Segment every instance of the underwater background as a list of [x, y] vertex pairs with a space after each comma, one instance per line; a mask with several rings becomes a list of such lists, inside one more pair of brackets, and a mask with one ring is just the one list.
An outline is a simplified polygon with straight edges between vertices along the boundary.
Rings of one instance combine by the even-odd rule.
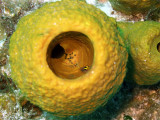
[[[8, 50], [9, 41], [10, 37], [15, 30], [18, 20], [23, 16], [29, 14], [36, 9], [40, 7], [46, 2], [54, 2], [59, 0], [1, 0], [0, 3], [0, 120], [60, 120], [160, 120], [160, 83], [150, 86], [140, 86], [136, 84], [132, 81], [124, 81], [121, 89], [105, 106], [98, 109], [94, 112], [90, 114], [78, 116], [71, 116], [64, 118], [55, 117], [54, 114], [44, 111], [43, 111], [38, 107], [32, 104], [28, 101], [21, 95], [20, 91], [12, 81], [10, 77], [10, 66], [8, 62], [9, 55]], [[146, 14], [128, 15], [118, 12], [113, 10], [110, 4], [107, 0], [98, 0], [100, 1], [92, 0], [86, 0], [88, 4], [92, 4], [106, 13], [108, 16], [113, 17], [118, 21], [125, 21], [132, 22], [137, 21], [152, 20], [160, 22], [160, 18], [158, 9], [155, 9]], [[128, 64], [128, 69], [132, 68], [132, 63]], [[129, 77], [131, 73], [128, 73], [125, 79], [127, 80]]]

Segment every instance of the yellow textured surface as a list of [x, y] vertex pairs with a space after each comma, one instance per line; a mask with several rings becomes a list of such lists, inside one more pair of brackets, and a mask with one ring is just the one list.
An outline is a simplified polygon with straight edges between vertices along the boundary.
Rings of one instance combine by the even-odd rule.
[[131, 56], [132, 61], [133, 59], [133, 70], [132, 72], [135, 82], [141, 85], [150, 85], [158, 83], [160, 80], [160, 49], [159, 51], [160, 43], [160, 23], [156, 22], [147, 21], [145, 22], [127, 23], [121, 23], [119, 24], [120, 28], [124, 30], [123, 33], [123, 35], [125, 39], [128, 43], [129, 53]]
[[155, 7], [155, 5], [160, 4], [160, 2], [156, 0], [109, 0], [111, 3], [112, 7], [116, 10], [127, 14], [131, 14], [144, 13], [148, 11], [150, 9]]
[[[43, 109], [48, 111], [53, 112], [58, 116], [77, 115], [82, 114], [89, 113], [93, 111], [100, 106], [106, 103], [117, 91], [121, 85], [123, 81], [126, 71], [127, 53], [125, 49], [121, 39], [117, 31], [116, 23], [114, 19], [108, 17], [102, 12], [91, 5], [89, 5], [84, 2], [72, 1], [73, 2], [63, 1], [65, 2], [46, 3], [42, 8], [38, 9], [32, 13], [20, 19], [16, 30], [13, 34], [10, 40], [9, 53], [10, 55], [11, 75], [14, 81], [18, 86], [21, 90], [24, 95], [34, 104], [39, 106]], [[54, 37], [61, 33], [68, 31], [74, 31], [83, 33], [89, 37], [93, 45], [94, 49], [94, 58], [92, 68], [84, 75], [75, 79], [63, 79], [55, 75], [49, 67], [46, 60], [46, 54], [49, 43], [53, 40]]]

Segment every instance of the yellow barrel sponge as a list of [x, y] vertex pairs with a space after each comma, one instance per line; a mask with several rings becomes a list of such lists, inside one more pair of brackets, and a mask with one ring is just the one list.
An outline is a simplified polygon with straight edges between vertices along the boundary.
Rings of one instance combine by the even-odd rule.
[[39, 9], [36, 10], [30, 14], [20, 19], [15, 32], [11, 36], [9, 48], [11, 70], [11, 77], [29, 101], [45, 110], [52, 112], [57, 116], [81, 115], [80, 114], [90, 113], [100, 106], [104, 105], [117, 91], [120, 87], [123, 81], [126, 71], [127, 53], [121, 38], [118, 33], [115, 20], [106, 16], [103, 12], [93, 6], [81, 1], [69, 0], [59, 2], [48, 3]]
[[157, 0], [109, 0], [113, 8], [118, 11], [122, 12], [126, 14], [131, 14], [144, 13], [148, 12], [151, 8], [155, 7], [155, 5], [160, 4], [160, 2]]
[[150, 85], [158, 83], [160, 80], [160, 23], [156, 22], [146, 21], [146, 22], [126, 23], [120, 23], [118, 24], [121, 32], [124, 37], [124, 38], [129, 49], [129, 53], [131, 56], [132, 61], [133, 59], [133, 74], [132, 72], [135, 82], [141, 85]]

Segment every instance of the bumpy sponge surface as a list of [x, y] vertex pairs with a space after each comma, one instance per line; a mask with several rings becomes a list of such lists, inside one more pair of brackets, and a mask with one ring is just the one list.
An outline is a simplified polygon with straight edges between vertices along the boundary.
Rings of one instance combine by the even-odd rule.
[[[127, 53], [121, 38], [118, 33], [115, 20], [106, 16], [103, 12], [91, 5], [89, 5], [84, 2], [76, 1], [66, 1], [45, 4], [44, 6], [28, 15], [21, 18], [17, 26], [16, 30], [13, 34], [10, 40], [10, 44], [9, 49], [11, 70], [11, 75], [14, 81], [21, 90], [24, 95], [34, 104], [39, 106], [43, 109], [55, 113], [55, 115], [59, 116], [78, 115], [92, 112], [93, 111], [100, 106], [105, 104], [117, 91], [120, 87], [123, 81], [126, 71]], [[47, 52], [49, 45], [54, 39], [57, 36], [62, 33], [68, 32], [69, 31], [73, 31], [85, 34], [90, 40], [93, 46], [94, 52], [93, 63], [88, 72], [81, 76], [77, 78], [73, 79], [68, 79], [62, 78], [56, 75], [50, 68], [47, 61]]]

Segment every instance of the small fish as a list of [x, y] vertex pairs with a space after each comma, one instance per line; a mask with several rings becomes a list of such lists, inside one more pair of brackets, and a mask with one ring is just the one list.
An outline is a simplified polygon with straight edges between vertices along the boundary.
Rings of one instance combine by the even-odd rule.
[[89, 66], [84, 66], [83, 68], [82, 66], [80, 70], [83, 72], [87, 72], [90, 68]]

